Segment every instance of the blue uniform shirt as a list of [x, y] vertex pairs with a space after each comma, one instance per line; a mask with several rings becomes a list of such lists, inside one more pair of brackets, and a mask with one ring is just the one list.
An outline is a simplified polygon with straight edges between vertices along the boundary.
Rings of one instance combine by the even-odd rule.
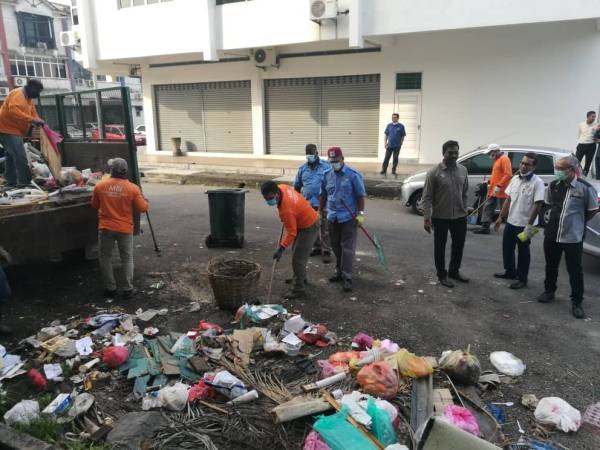
[[327, 196], [327, 218], [329, 222], [335, 222], [344, 223], [351, 220], [352, 216], [344, 206], [344, 202], [355, 216], [357, 213], [357, 199], [367, 196], [362, 175], [357, 171], [344, 164], [340, 171], [336, 172], [332, 169], [326, 172], [323, 180], [322, 189], [323, 194]]
[[318, 208], [320, 203], [320, 198], [322, 182], [324, 178], [324, 173], [331, 168], [329, 163], [319, 158], [312, 166], [307, 163], [303, 164], [299, 169], [295, 178], [294, 187], [297, 190], [302, 189], [303, 197], [314, 207]]
[[401, 144], [400, 144], [402, 137], [406, 136], [405, 126], [399, 122], [395, 123], [392, 122], [387, 125], [384, 133], [388, 138], [388, 148], [399, 148]]

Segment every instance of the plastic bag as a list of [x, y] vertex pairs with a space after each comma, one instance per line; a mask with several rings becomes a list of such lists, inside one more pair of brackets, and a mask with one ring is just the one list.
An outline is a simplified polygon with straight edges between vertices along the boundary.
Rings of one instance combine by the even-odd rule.
[[394, 342], [388, 339], [384, 339], [384, 340], [380, 342], [379, 348], [381, 352], [386, 353], [397, 353], [400, 349], [400, 347]]
[[344, 368], [333, 364], [327, 360], [317, 360], [317, 364], [320, 370], [320, 379], [327, 378], [336, 374], [340, 372], [344, 371]]
[[360, 353], [352, 351], [350, 352], [338, 352], [333, 354], [329, 356], [328, 361], [335, 366], [341, 367], [346, 370], [348, 369], [350, 361], [354, 359], [355, 360], [360, 360]]
[[127, 347], [107, 347], [102, 353], [102, 360], [109, 368], [114, 369], [120, 366], [126, 362], [129, 356], [129, 353]]
[[201, 379], [196, 385], [192, 386], [188, 393], [188, 402], [193, 402], [198, 399], [203, 399], [212, 398], [216, 397], [217, 393], [213, 388], [209, 386], [205, 383], [204, 379]]
[[218, 392], [230, 399], [233, 399], [247, 393], [248, 392], [243, 382], [226, 370], [213, 375], [215, 376], [211, 380], [212, 374], [204, 374], [204, 380], [206, 384], [214, 388]]
[[490, 361], [498, 371], [506, 375], [511, 376], [518, 376], [522, 375], [526, 368], [526, 365], [518, 358], [512, 354], [508, 352], [502, 351], [497, 351], [490, 354]]
[[419, 378], [427, 376], [433, 373], [433, 369], [429, 363], [423, 358], [419, 357], [405, 349], [401, 349], [396, 355], [396, 359], [399, 373], [403, 376], [414, 378]]
[[163, 388], [159, 391], [158, 400], [162, 406], [171, 411], [180, 411], [184, 409], [186, 405], [188, 397], [188, 392], [190, 388], [188, 385], [181, 383], [176, 383], [175, 385]]
[[360, 331], [352, 340], [352, 348], [358, 350], [363, 351], [369, 349], [373, 347], [374, 338]]
[[386, 411], [378, 408], [373, 398], [369, 398], [367, 405], [367, 412], [372, 419], [371, 431], [383, 446], [388, 446], [397, 443], [398, 440], [392, 424], [391, 418]]
[[357, 373], [357, 380], [361, 387], [363, 392], [385, 399], [392, 398], [397, 394], [398, 388], [398, 379], [395, 373], [386, 362], [377, 362], [364, 367]]
[[34, 400], [22, 400], [5, 413], [3, 417], [5, 422], [9, 425], [20, 424], [28, 425], [32, 421], [39, 418], [40, 410], [38, 402]]
[[473, 355], [468, 351], [456, 350], [457, 351], [445, 352], [439, 362], [441, 369], [449, 375], [452, 380], [461, 384], [470, 385], [475, 385], [478, 381], [481, 374], [481, 366], [477, 357]]
[[319, 434], [315, 431], [311, 431], [307, 436], [304, 442], [303, 450], [332, 450], [321, 438]]
[[543, 424], [552, 424], [564, 432], [577, 431], [581, 424], [581, 414], [578, 410], [574, 408], [568, 403], [562, 399], [557, 397], [545, 397], [540, 400], [535, 410], [534, 415], [537, 421]]
[[36, 369], [33, 368], [28, 371], [27, 376], [34, 388], [40, 391], [45, 390], [47, 386], [47, 382], [44, 376]]
[[322, 416], [314, 423], [313, 427], [332, 450], [377, 450], [374, 444], [354, 426], [347, 422], [348, 410], [343, 406], [341, 411], [335, 414], [328, 416]]
[[456, 405], [447, 405], [444, 411], [444, 416], [448, 422], [467, 432], [468, 432], [479, 438], [480, 434], [479, 426], [477, 420], [469, 410], [463, 407]]

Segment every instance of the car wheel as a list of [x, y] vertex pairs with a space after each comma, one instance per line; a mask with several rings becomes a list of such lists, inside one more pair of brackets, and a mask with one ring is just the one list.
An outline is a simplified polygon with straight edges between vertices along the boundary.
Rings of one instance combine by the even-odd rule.
[[422, 195], [423, 191], [419, 190], [413, 194], [410, 201], [412, 209], [414, 213], [422, 216], [423, 214], [422, 201]]

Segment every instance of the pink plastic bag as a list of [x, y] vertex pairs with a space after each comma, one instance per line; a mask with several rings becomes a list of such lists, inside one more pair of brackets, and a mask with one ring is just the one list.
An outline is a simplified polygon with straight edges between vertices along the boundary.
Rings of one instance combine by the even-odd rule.
[[463, 407], [455, 405], [447, 405], [444, 411], [445, 418], [452, 424], [463, 430], [472, 434], [480, 438], [480, 432], [477, 420], [469, 410]]
[[60, 134], [49, 128], [47, 124], [45, 124], [41, 127], [48, 138], [53, 148], [56, 152], [58, 155], [59, 151], [57, 144], [63, 141], [63, 136]]
[[359, 332], [352, 340], [352, 348], [361, 351], [367, 350], [372, 348], [373, 346], [374, 339], [370, 336], [363, 332]]
[[311, 431], [307, 436], [304, 442], [303, 450], [332, 450], [321, 438], [319, 434], [315, 431]]
[[112, 369], [119, 367], [127, 361], [129, 355], [127, 347], [107, 347], [102, 353], [102, 362]]
[[344, 371], [344, 368], [333, 364], [327, 360], [317, 360], [317, 364], [321, 371], [320, 376], [321, 379], [327, 378], [340, 372]]
[[212, 398], [216, 397], [217, 393], [216, 390], [206, 384], [204, 379], [200, 379], [200, 380], [196, 385], [192, 386], [188, 392], [188, 402], [191, 403], [198, 399], [203, 399]]

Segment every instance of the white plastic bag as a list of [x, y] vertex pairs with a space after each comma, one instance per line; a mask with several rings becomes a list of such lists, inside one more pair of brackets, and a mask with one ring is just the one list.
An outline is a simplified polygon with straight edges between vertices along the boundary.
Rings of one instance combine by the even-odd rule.
[[19, 424], [28, 425], [32, 421], [39, 418], [40, 410], [38, 402], [34, 400], [23, 400], [16, 404], [8, 411], [4, 415], [4, 420], [8, 425]]
[[581, 414], [578, 410], [574, 408], [568, 403], [562, 399], [557, 397], [545, 397], [540, 400], [535, 410], [534, 415], [537, 421], [543, 424], [548, 424], [555, 425], [556, 427], [564, 432], [577, 431], [581, 424]]
[[176, 383], [175, 385], [163, 388], [159, 391], [158, 400], [162, 406], [171, 411], [180, 411], [184, 409], [187, 403], [188, 393], [190, 386], [182, 383]]
[[490, 361], [498, 371], [506, 375], [511, 376], [518, 376], [522, 375], [526, 368], [526, 365], [518, 358], [512, 354], [508, 352], [502, 351], [497, 351], [490, 354]]

